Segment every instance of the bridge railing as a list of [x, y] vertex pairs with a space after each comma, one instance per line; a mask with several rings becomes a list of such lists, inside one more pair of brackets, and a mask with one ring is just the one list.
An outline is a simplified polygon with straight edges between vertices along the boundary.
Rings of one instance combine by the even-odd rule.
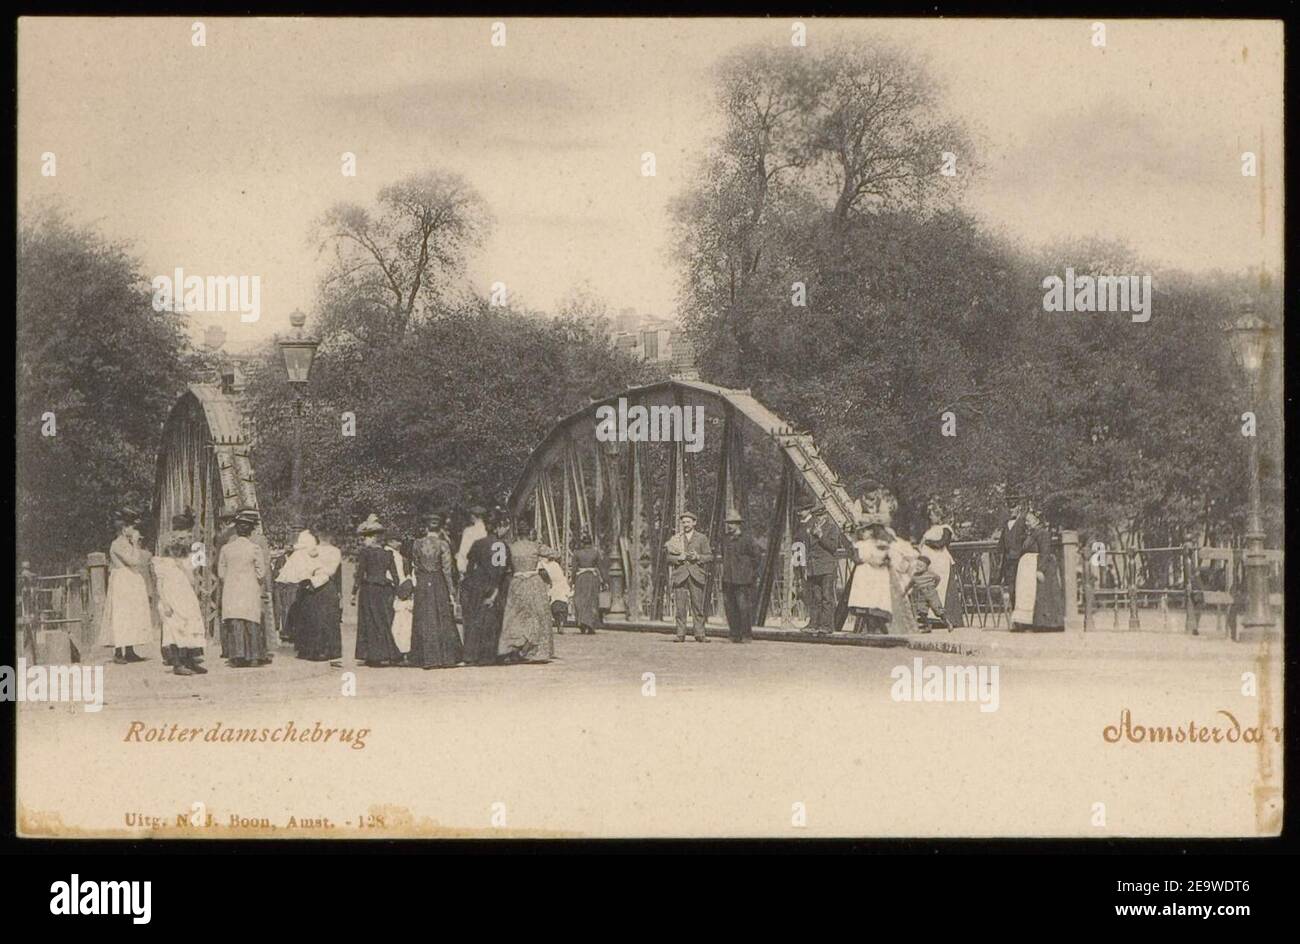
[[98, 629], [98, 620], [106, 590], [107, 564], [103, 554], [91, 554], [84, 567], [53, 575], [22, 574], [19, 579], [15, 603], [16, 656], [31, 662], [71, 662], [94, 645]]
[[[1053, 539], [1065, 595], [1065, 629], [1082, 631], [1229, 632], [1244, 601], [1244, 548], [1165, 546], [1123, 548], [1081, 547], [1076, 532], [1066, 530]], [[1010, 628], [1011, 587], [1003, 583], [996, 541], [955, 542], [950, 546], [961, 591], [965, 625], [987, 629]], [[1276, 609], [1282, 608], [1283, 553], [1268, 549], [1270, 604]]]

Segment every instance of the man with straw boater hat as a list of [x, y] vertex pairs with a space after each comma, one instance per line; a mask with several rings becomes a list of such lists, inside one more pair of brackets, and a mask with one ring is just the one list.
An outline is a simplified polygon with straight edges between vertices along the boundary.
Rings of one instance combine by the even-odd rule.
[[671, 579], [676, 625], [676, 643], [685, 640], [687, 612], [692, 614], [695, 641], [703, 643], [708, 641], [705, 630], [704, 592], [708, 566], [712, 559], [712, 551], [707, 537], [695, 529], [697, 518], [693, 512], [685, 511], [679, 515], [680, 530], [666, 542], [667, 558], [672, 567]]

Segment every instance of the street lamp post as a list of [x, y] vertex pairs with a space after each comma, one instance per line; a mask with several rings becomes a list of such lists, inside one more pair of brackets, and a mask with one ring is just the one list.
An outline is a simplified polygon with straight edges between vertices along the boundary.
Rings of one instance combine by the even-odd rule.
[[312, 366], [319, 341], [306, 335], [304, 328], [307, 318], [301, 311], [295, 310], [290, 316], [290, 323], [294, 330], [292, 334], [277, 341], [283, 357], [287, 379], [294, 392], [290, 503], [292, 518], [291, 527], [297, 529], [303, 526], [303, 515], [301, 489], [302, 443], [302, 418], [304, 411], [304, 397]]
[[[1258, 436], [1250, 435], [1248, 446], [1248, 474], [1249, 504], [1246, 536], [1245, 575], [1247, 598], [1246, 612], [1239, 618], [1239, 625], [1247, 629], [1272, 628], [1274, 621], [1268, 600], [1268, 567], [1264, 550], [1264, 534], [1261, 511]], [[1242, 304], [1238, 318], [1227, 327], [1234, 355], [1248, 382], [1251, 411], [1257, 414], [1259, 388], [1265, 354], [1267, 325], [1255, 315], [1252, 301], [1248, 300]]]

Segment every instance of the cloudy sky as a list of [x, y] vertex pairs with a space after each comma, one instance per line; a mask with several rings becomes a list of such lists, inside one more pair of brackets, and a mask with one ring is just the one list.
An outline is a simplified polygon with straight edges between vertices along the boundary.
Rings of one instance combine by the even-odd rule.
[[[309, 310], [323, 262], [307, 239], [312, 220], [337, 200], [369, 202], [382, 186], [409, 172], [435, 166], [463, 173], [489, 202], [497, 223], [471, 274], [480, 289], [502, 280], [516, 299], [547, 309], [584, 281], [614, 305], [672, 317], [676, 283], [666, 208], [690, 181], [692, 162], [717, 127], [709, 94], [713, 64], [737, 45], [790, 43], [790, 20], [506, 20], [506, 45], [493, 47], [490, 20], [206, 20], [206, 48], [191, 46], [191, 19], [26, 19], [19, 23], [19, 201], [55, 196], [110, 235], [132, 241], [151, 275], [183, 267], [188, 273], [261, 275], [263, 320], [254, 326], [216, 315], [238, 348], [282, 327], [294, 306]], [[1198, 269], [1281, 268], [1283, 30], [1279, 23], [1218, 21], [1108, 21], [1105, 48], [1094, 47], [1088, 20], [806, 20], [809, 49], [836, 34], [877, 34], [916, 50], [946, 89], [947, 105], [978, 134], [982, 168], [967, 202], [991, 227], [1033, 245], [1088, 234], [1123, 239], [1152, 263]], [[1242, 177], [1240, 154], [1259, 154], [1260, 177]], [[640, 154], [656, 154], [657, 177], [640, 176]], [[357, 177], [341, 175], [340, 154], [357, 154]], [[57, 155], [57, 177], [40, 175], [42, 153]]]

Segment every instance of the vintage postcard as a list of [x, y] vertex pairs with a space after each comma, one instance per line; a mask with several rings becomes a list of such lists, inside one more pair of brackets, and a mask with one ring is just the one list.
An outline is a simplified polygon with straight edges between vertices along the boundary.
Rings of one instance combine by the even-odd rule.
[[0, 696], [16, 703], [17, 833], [35, 838], [272, 839], [743, 837], [1266, 837], [1283, 824], [1283, 25], [1272, 20], [491, 18], [21, 18], [17, 28], [16, 642], [0, 669]]

